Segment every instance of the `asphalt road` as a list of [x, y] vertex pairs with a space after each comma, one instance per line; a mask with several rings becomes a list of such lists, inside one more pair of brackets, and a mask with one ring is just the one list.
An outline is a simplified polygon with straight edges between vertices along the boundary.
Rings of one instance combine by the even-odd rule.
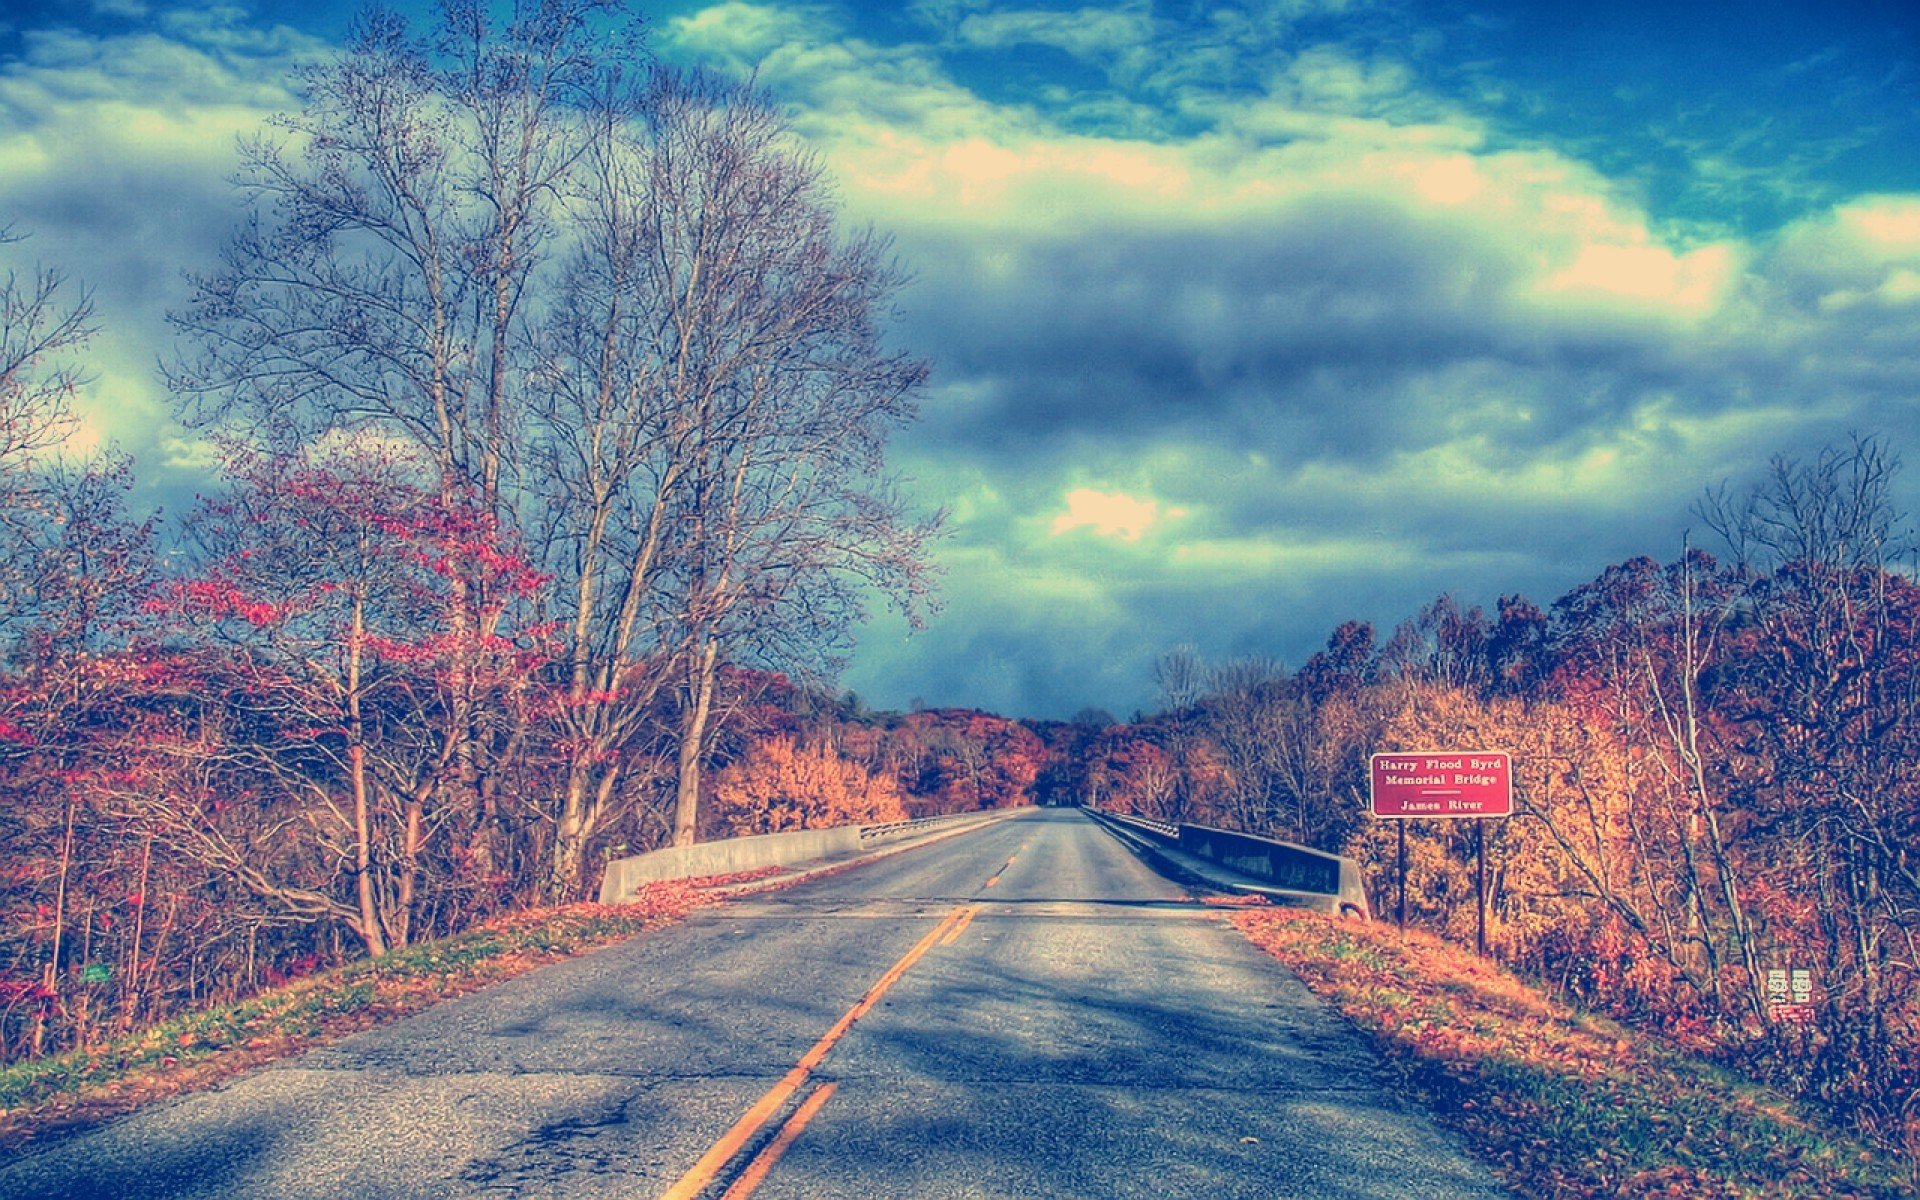
[[1367, 1046], [1280, 967], [1076, 811], [1024, 815], [786, 890], [704, 910], [684, 924], [542, 970], [202, 1093], [156, 1105], [101, 1129], [35, 1148], [0, 1167], [0, 1197], [164, 1197], [735, 1197], [793, 1200], [1003, 1197], [1299, 1198], [1488, 1197], [1506, 1194], [1427, 1119], [1391, 1095]]

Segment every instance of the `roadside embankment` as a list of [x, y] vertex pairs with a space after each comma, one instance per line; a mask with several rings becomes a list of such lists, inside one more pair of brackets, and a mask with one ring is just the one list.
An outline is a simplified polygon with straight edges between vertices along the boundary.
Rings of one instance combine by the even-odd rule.
[[234, 1004], [181, 1016], [123, 1040], [0, 1068], [0, 1151], [58, 1129], [93, 1124], [162, 1097], [203, 1088], [268, 1062], [287, 1057], [551, 963], [681, 920], [692, 910], [717, 898], [720, 880], [653, 884], [619, 907], [586, 903], [514, 913], [456, 935], [324, 970]]
[[1556, 1200], [1608, 1197], [1768, 1200], [1914, 1197], [1914, 1164], [1830, 1129], [1790, 1100], [1613, 1022], [1569, 1009], [1493, 963], [1427, 935], [1263, 905], [1235, 913], [1235, 921], [1254, 943], [1273, 954], [1374, 1039], [1412, 1097], [1424, 1103], [1522, 1196]]

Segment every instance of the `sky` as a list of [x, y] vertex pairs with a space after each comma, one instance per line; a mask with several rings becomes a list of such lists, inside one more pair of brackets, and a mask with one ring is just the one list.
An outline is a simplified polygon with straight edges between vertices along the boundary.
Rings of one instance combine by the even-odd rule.
[[[1679, 553], [1704, 489], [1861, 432], [1920, 457], [1920, 18], [1906, 2], [1533, 4], [1530, 0], [1342, 0], [1077, 6], [954, 0], [870, 4], [721, 2], [643, 7], [654, 54], [758, 76], [835, 180], [845, 221], [887, 231], [913, 282], [899, 295], [898, 342], [934, 363], [920, 422], [897, 439], [893, 460], [919, 510], [946, 510], [941, 611], [923, 632], [883, 616], [866, 627], [843, 683], [877, 707], [972, 706], [1033, 718], [1152, 709], [1154, 659], [1183, 644], [1215, 663], [1253, 656], [1297, 665], [1348, 618], [1390, 628], [1442, 593], [1482, 607], [1517, 592], [1543, 605], [1625, 557]], [[339, 44], [353, 4], [259, 0], [213, 5], [151, 0], [0, 0], [0, 219], [32, 237], [5, 250], [9, 266], [57, 265], [94, 289], [101, 320], [80, 442], [134, 454], [147, 495], [184, 496], [205, 480], [206, 451], [176, 424], [155, 370], [186, 270], [210, 267], [239, 210], [228, 182], [236, 139], [293, 105], [289, 68]], [[1919, 457], [1901, 481], [1910, 508], [1920, 489]]]

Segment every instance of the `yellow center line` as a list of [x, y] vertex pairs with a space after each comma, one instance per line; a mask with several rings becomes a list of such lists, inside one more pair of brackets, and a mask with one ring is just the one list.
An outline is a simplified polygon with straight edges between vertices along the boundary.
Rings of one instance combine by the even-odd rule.
[[813, 1091], [782, 1127], [776, 1136], [749, 1164], [722, 1196], [722, 1200], [746, 1200], [759, 1185], [837, 1088], [837, 1082], [826, 1082]]
[[902, 975], [944, 936], [965, 910], [957, 906], [875, 983], [855, 1006], [842, 1016], [800, 1060], [798, 1064], [744, 1114], [671, 1189], [662, 1195], [661, 1200], [691, 1200], [705, 1190], [725, 1167], [805, 1083], [846, 1031], [880, 999]]
[[979, 911], [979, 906], [968, 906], [960, 920], [951, 927], [941, 942], [942, 946], [952, 944], [970, 924]]
[[984, 887], [989, 888], [995, 887], [1005, 873], [1013, 865], [1018, 853], [1009, 858], [1002, 868], [985, 882]]

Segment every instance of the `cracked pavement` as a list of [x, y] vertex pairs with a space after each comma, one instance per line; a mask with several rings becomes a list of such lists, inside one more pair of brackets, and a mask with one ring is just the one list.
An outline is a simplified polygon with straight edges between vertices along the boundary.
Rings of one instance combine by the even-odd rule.
[[[1149, 870], [1084, 815], [1046, 810], [994, 824], [849, 871], [700, 911], [689, 921], [493, 987], [200, 1093], [163, 1102], [99, 1129], [36, 1145], [0, 1168], [0, 1197], [594, 1197], [662, 1197], [813, 1048], [822, 1058], [700, 1195], [718, 1195], [785, 1125], [794, 1127], [754, 1194], [767, 1200], [897, 1197], [1436, 1198], [1506, 1195], [1446, 1134], [1396, 1096], [1373, 1050], [1278, 964], [1251, 947], [1224, 918]], [[848, 1025], [844, 1018], [888, 974], [894, 982]], [[803, 1096], [830, 1084], [811, 1112], [793, 1115]]]

